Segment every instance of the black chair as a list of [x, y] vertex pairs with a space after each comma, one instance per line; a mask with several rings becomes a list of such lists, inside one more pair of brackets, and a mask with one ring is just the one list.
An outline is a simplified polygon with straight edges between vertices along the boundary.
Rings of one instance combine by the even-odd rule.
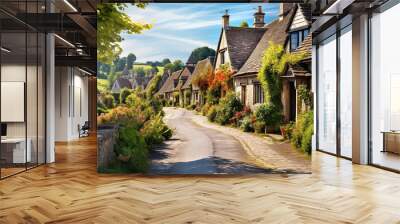
[[79, 138], [84, 137], [88, 137], [89, 135], [90, 125], [89, 121], [85, 121], [84, 125], [82, 127], [79, 125], [78, 124]]

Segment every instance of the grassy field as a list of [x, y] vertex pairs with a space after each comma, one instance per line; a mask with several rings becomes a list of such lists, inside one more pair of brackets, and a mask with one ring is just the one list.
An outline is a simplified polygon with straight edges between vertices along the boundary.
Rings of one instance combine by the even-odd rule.
[[[142, 64], [134, 64], [133, 68], [134, 67], [136, 69], [142, 67], [146, 72], [146, 73], [153, 68], [151, 67], [153, 66]], [[158, 72], [157, 74], [163, 74], [164, 70], [164, 67], [160, 66], [157, 66]]]

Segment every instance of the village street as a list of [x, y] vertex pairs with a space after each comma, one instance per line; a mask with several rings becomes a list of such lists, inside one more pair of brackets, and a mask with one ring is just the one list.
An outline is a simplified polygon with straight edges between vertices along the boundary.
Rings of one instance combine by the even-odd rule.
[[255, 161], [248, 156], [240, 143], [233, 137], [218, 131], [211, 129], [202, 127], [196, 124], [192, 120], [193, 116], [199, 116], [193, 114], [193, 112], [180, 108], [165, 108], [164, 110], [166, 113], [165, 120], [169, 126], [174, 129], [174, 137], [161, 146], [155, 149], [151, 156], [151, 164], [150, 173], [159, 174], [205, 174], [228, 173], [233, 174], [256, 173], [270, 173], [272, 169], [264, 169], [257, 166]]
[[150, 174], [226, 174], [271, 173], [293, 173], [288, 169], [276, 169], [259, 162], [255, 156], [250, 156], [243, 145], [234, 137], [226, 132], [199, 125], [196, 121], [205, 117], [197, 115], [192, 111], [180, 108], [163, 108], [166, 114], [165, 120], [170, 127], [174, 129], [174, 135], [171, 140], [167, 141], [162, 145], [153, 150], [150, 157], [151, 161]]

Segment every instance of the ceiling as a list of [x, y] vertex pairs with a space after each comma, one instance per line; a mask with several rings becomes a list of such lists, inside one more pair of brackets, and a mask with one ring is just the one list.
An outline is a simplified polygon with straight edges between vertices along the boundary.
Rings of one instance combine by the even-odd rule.
[[[56, 34], [55, 43], [56, 65], [61, 65], [78, 66], [90, 72], [96, 73], [96, 35], [97, 33], [96, 0], [0, 0], [0, 24], [2, 32], [2, 45], [12, 50], [9, 54], [10, 58], [25, 55], [29, 56], [37, 51], [37, 47], [31, 44], [26, 45], [25, 40], [25, 35], [28, 42], [31, 38], [30, 32], [35, 33], [41, 33], [48, 32]], [[25, 46], [27, 47], [25, 52]]]

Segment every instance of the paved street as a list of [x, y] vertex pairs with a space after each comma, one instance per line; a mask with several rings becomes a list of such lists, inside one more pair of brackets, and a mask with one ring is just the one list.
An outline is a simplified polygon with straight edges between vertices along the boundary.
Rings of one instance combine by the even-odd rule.
[[171, 128], [175, 129], [174, 136], [164, 144], [155, 149], [151, 156], [152, 161], [151, 164], [150, 173], [157, 174], [204, 174], [225, 173], [232, 174], [255, 173], [271, 173], [271, 169], [265, 169], [256, 165], [257, 163], [249, 157], [241, 144], [236, 139], [231, 136], [215, 130], [199, 126], [192, 121], [192, 112], [182, 109], [165, 108], [166, 115], [165, 120]]
[[248, 155], [241, 144], [236, 139], [229, 135], [216, 130], [200, 126], [192, 121], [193, 116], [198, 116], [184, 109], [165, 108], [166, 115], [165, 119], [169, 126], [175, 130], [174, 135], [171, 140], [153, 150], [151, 157], [151, 163], [150, 174], [213, 174], [217, 173], [222, 174], [268, 173], [274, 172], [274, 170], [268, 168], [264, 168]]

